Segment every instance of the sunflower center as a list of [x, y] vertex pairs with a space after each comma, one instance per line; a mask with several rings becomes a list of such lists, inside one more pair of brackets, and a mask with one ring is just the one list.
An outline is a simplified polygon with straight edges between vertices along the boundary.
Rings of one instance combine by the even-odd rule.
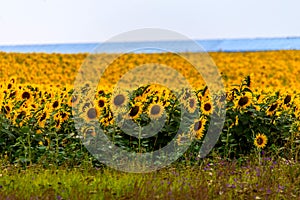
[[244, 106], [249, 102], [249, 98], [246, 96], [242, 97], [241, 97], [238, 102], [239, 107], [240, 106]]
[[104, 103], [105, 105], [104, 100], [99, 100], [98, 102], [98, 106], [102, 108], [103, 106], [104, 108]]
[[277, 107], [277, 103], [275, 104], [273, 104], [269, 109], [270, 112], [274, 111]]
[[200, 130], [202, 126], [202, 122], [200, 121], [196, 121], [198, 122], [194, 123], [194, 131], [196, 131]]
[[67, 116], [68, 115], [64, 112], [62, 112], [61, 115], [62, 118], [66, 118]]
[[23, 111], [16, 117], [19, 119], [20, 119], [24, 116], [27, 114], [25, 113], [27, 112]]
[[8, 114], [11, 110], [12, 109], [8, 106], [5, 106], [5, 114]]
[[22, 99], [29, 99], [30, 97], [30, 93], [26, 91], [22, 93]]
[[158, 115], [159, 114], [161, 109], [160, 110], [160, 106], [156, 105], [154, 105], [151, 109], [150, 113], [152, 114], [150, 115]]
[[45, 121], [46, 115], [46, 113], [43, 113], [43, 114], [39, 120], [41, 123], [44, 119]]
[[95, 119], [97, 116], [97, 112], [95, 108], [90, 108], [87, 113], [88, 118], [91, 119]]
[[100, 95], [104, 94], [104, 91], [103, 90], [99, 90], [98, 93]]
[[190, 99], [189, 101], [189, 105], [192, 109], [195, 105], [195, 100], [194, 99]]
[[59, 104], [58, 101], [55, 101], [52, 105], [53, 108], [57, 108]]
[[260, 136], [258, 139], [257, 137], [257, 143], [258, 145], [262, 145], [263, 144], [263, 140]]
[[114, 99], [113, 103], [115, 104], [113, 105], [120, 106], [125, 102], [125, 98], [124, 95], [121, 94], [117, 95]]
[[210, 111], [212, 107], [210, 103], [206, 103], [204, 106], [204, 110], [206, 111]]
[[288, 104], [291, 100], [291, 95], [287, 95], [284, 100], [284, 104]]
[[139, 106], [134, 106], [130, 111], [129, 115], [131, 116], [129, 117], [133, 117], [137, 115], [139, 111], [140, 107], [139, 109]]

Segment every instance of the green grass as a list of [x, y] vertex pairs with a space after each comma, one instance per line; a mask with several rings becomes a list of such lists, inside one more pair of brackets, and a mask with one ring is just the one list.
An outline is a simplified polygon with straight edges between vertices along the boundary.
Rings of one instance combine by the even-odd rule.
[[70, 168], [61, 166], [59, 167], [51, 166], [44, 168], [38, 165], [33, 165], [27, 168], [10, 165], [3, 163], [0, 172], [0, 199], [291, 199], [300, 198], [300, 163], [293, 163], [289, 161], [277, 159], [277, 162], [270, 158], [262, 158], [261, 163], [255, 158], [251, 158], [246, 161], [241, 162], [235, 161], [225, 161], [217, 158], [211, 159], [207, 158], [195, 164], [176, 164], [160, 170], [144, 174], [127, 173], [114, 170], [106, 167], [96, 168], [91, 165]]

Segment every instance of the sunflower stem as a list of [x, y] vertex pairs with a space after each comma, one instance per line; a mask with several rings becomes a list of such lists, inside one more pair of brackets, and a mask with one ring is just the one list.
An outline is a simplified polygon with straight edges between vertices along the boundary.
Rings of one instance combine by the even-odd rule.
[[262, 149], [258, 148], [258, 153], [259, 165], [261, 165], [261, 150]]
[[139, 145], [138, 143], [139, 147], [139, 153], [141, 153], [141, 136], [142, 128], [140, 124], [139, 127]]

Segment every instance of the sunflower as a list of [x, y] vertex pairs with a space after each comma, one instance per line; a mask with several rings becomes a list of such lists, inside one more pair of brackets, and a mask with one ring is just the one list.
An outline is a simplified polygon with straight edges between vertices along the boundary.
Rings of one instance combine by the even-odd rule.
[[97, 120], [99, 118], [100, 112], [99, 110], [94, 107], [91, 107], [87, 109], [85, 113], [85, 119], [86, 121], [90, 121]]
[[11, 99], [15, 99], [17, 97], [18, 91], [19, 90], [10, 90], [9, 97]]
[[42, 111], [38, 118], [37, 117], [38, 121], [39, 127], [44, 128], [45, 126], [46, 120], [50, 117], [50, 113], [46, 110]]
[[15, 84], [9, 83], [8, 83], [6, 87], [6, 89], [11, 90], [9, 89], [13, 89], [14, 85]]
[[17, 77], [16, 76], [12, 76], [11, 78], [10, 76], [9, 82], [13, 84], [16, 84], [17, 82]]
[[119, 92], [117, 92], [111, 96], [110, 100], [110, 104], [109, 105], [110, 109], [114, 114], [116, 117], [119, 113], [123, 113], [127, 111], [128, 101], [129, 103], [129, 98], [127, 93], [118, 91]]
[[197, 107], [197, 99], [193, 97], [188, 98], [185, 102], [187, 103], [185, 103], [185, 107], [186, 107], [189, 113], [194, 113]]
[[57, 112], [54, 116], [54, 120], [58, 120], [59, 119], [61, 123], [62, 123], [68, 119], [69, 117], [69, 113], [64, 111], [61, 111]]
[[124, 106], [127, 102], [128, 100], [127, 95], [120, 93], [114, 96], [113, 97], [111, 103], [114, 107], [120, 107]]
[[67, 120], [68, 120], [70, 114], [68, 112], [64, 111], [60, 111], [60, 113], [59, 113], [63, 122]]
[[252, 96], [249, 94], [248, 93], [244, 94], [245, 95], [239, 97], [239, 98], [236, 102], [236, 103], [235, 107], [239, 109], [244, 109], [250, 105], [252, 101]]
[[264, 148], [266, 145], [268, 140], [266, 136], [267, 135], [261, 134], [259, 133], [254, 140], [254, 145], [258, 148]]
[[10, 116], [10, 114], [13, 110], [14, 105], [13, 104], [11, 101], [7, 101], [9, 102], [5, 102], [2, 108], [4, 113], [6, 116], [7, 117], [9, 118]]
[[150, 119], [158, 119], [163, 115], [164, 109], [163, 105], [159, 103], [152, 103], [154, 104], [150, 104], [148, 111], [148, 116], [149, 114]]
[[292, 98], [293, 97], [289, 94], [287, 95], [286, 96], [283, 102], [285, 104], [289, 104], [291, 102]]
[[83, 136], [85, 140], [86, 138], [87, 137], [91, 137], [89, 136], [95, 137], [96, 136], [96, 132], [94, 127], [89, 127], [85, 128], [85, 130], [83, 132]]
[[274, 114], [276, 111], [277, 106], [278, 108], [278, 103], [276, 102], [274, 103], [270, 106], [269, 107], [267, 110], [267, 115], [269, 115], [269, 116]]
[[207, 101], [208, 102], [203, 102], [201, 105], [201, 110], [204, 115], [210, 115], [213, 111], [213, 104], [212, 106], [211, 102]]
[[57, 118], [59, 119], [55, 119], [55, 127], [56, 129], [60, 129], [62, 124], [62, 122], [61, 118]]
[[69, 99], [68, 105], [71, 106], [76, 106], [78, 104], [80, 99], [79, 95], [75, 94], [71, 95], [71, 97]]
[[113, 113], [109, 112], [105, 115], [106, 116], [100, 118], [99, 122], [105, 127], [109, 126], [114, 124], [115, 121], [114, 120]]
[[202, 118], [195, 120], [191, 127], [190, 132], [191, 130], [192, 135], [198, 139], [201, 139], [203, 137], [204, 133], [205, 126], [206, 122], [206, 119], [205, 118]]
[[26, 88], [27, 89], [23, 89], [23, 90], [19, 92], [18, 96], [18, 100], [31, 100], [29, 99], [33, 98], [32, 90], [31, 92], [30, 90]]
[[132, 119], [137, 119], [139, 117], [143, 110], [142, 109], [142, 103], [138, 102], [134, 104], [131, 108], [128, 113], [128, 117]]
[[96, 106], [101, 109], [105, 107], [106, 105], [106, 104], [107, 101], [105, 97], [101, 97], [97, 99], [94, 101], [95, 106]]

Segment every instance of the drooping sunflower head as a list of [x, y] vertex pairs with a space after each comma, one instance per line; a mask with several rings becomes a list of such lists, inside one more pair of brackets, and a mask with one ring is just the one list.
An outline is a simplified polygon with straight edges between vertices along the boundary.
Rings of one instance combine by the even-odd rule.
[[79, 95], [75, 94], [73, 94], [69, 99], [68, 105], [69, 104], [71, 106], [75, 106], [79, 103], [80, 99]]
[[202, 117], [202, 118], [195, 120], [191, 127], [191, 132], [193, 136], [197, 139], [201, 139], [203, 137], [204, 133], [205, 125], [207, 120], [206, 119]]
[[283, 103], [286, 105], [290, 103], [292, 99], [292, 96], [290, 94], [286, 95], [286, 97], [284, 99]]
[[267, 115], [273, 115], [276, 111], [277, 106], [278, 108], [278, 103], [276, 102], [274, 103], [268, 107], [267, 111]]
[[86, 139], [88, 137], [95, 137], [96, 136], [96, 132], [94, 127], [88, 127], [84, 129], [83, 134], [84, 139]]
[[257, 134], [254, 140], [254, 145], [258, 148], [264, 148], [266, 146], [267, 142], [267, 140], [268, 140], [266, 135], [262, 134], [258, 133], [260, 134]]
[[152, 119], [158, 119], [162, 116], [164, 111], [164, 107], [159, 103], [154, 103], [150, 105], [148, 110], [148, 114], [151, 120]]
[[135, 103], [130, 109], [128, 113], [128, 117], [132, 119], [137, 119], [139, 117], [143, 110], [142, 105], [139, 101], [138, 103]]

